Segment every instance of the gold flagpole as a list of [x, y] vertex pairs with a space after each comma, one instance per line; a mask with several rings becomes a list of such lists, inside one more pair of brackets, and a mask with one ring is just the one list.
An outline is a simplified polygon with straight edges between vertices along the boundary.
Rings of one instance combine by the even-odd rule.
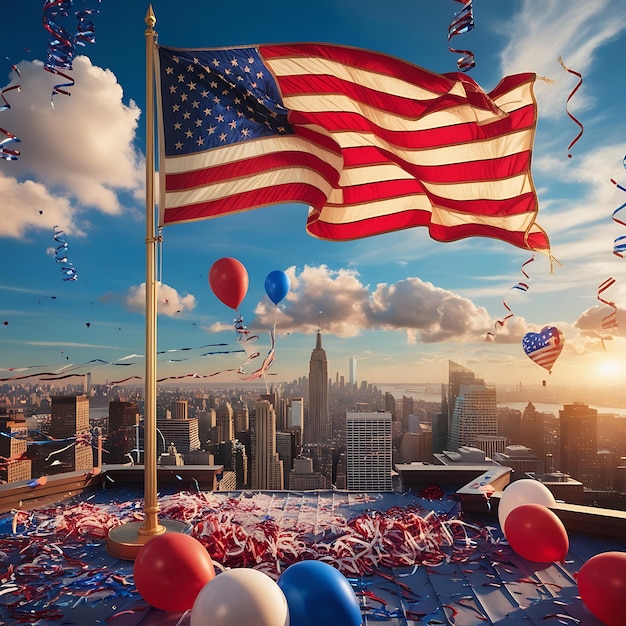
[[156, 18], [150, 4], [145, 19], [147, 27], [145, 31], [146, 43], [146, 287], [146, 315], [144, 405], [144, 522], [130, 522], [110, 530], [107, 540], [107, 552], [115, 557], [134, 561], [141, 547], [150, 539], [165, 532], [185, 532], [187, 525], [176, 520], [159, 520], [158, 515], [157, 485], [156, 426], [156, 345], [157, 297], [156, 258], [157, 242], [155, 220], [154, 175], [155, 166], [154, 159], [154, 54], [156, 38], [155, 26]]

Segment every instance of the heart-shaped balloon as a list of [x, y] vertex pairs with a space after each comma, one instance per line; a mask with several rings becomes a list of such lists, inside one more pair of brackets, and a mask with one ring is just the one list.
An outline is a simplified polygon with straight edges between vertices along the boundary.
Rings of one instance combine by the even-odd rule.
[[563, 333], [557, 328], [553, 326], [546, 326], [538, 333], [529, 332], [523, 337], [522, 344], [524, 351], [528, 357], [536, 363], [550, 372], [553, 366], [563, 349], [565, 341]]

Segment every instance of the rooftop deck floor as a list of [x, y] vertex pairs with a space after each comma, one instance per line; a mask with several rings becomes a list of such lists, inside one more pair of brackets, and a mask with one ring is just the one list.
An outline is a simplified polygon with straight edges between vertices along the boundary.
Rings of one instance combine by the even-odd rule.
[[[364, 624], [481, 626], [486, 624], [535, 626], [568, 625], [601, 626], [578, 597], [575, 575], [588, 558], [603, 551], [626, 551], [625, 542], [577, 533], [569, 533], [570, 549], [564, 562], [547, 564], [531, 563], [515, 554], [504, 539], [496, 519], [482, 519], [465, 514], [452, 496], [432, 502], [410, 494], [358, 494], [334, 491], [314, 492], [243, 492], [228, 493], [212, 492], [173, 492], [159, 495], [160, 515], [190, 523], [192, 533], [211, 550], [216, 536], [228, 543], [235, 528], [251, 541], [259, 541], [265, 536], [280, 537], [284, 546], [305, 544], [313, 558], [333, 555], [360, 598]], [[112, 558], [106, 551], [106, 534], [114, 525], [142, 517], [143, 495], [133, 488], [89, 490], [64, 502], [0, 515], [0, 623], [90, 626], [103, 623], [118, 626], [189, 625], [190, 613], [171, 614], [151, 607], [138, 595], [133, 582], [133, 563]], [[408, 548], [400, 542], [395, 550], [376, 542], [375, 531], [417, 521], [422, 533], [422, 555], [414, 564], [402, 565], [399, 558]], [[216, 567], [257, 567], [276, 579], [288, 564], [268, 548], [255, 563], [245, 549], [221, 562], [212, 554]], [[445, 536], [453, 540], [446, 546]]]

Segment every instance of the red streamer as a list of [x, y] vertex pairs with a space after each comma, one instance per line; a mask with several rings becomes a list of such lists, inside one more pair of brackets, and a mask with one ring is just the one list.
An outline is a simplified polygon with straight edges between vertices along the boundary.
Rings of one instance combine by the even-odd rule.
[[[0, 127], [0, 132], [4, 134], [6, 138], [0, 141], [0, 157], [6, 160], [17, 160], [20, 154], [19, 150], [12, 150], [5, 147], [5, 145], [14, 142], [20, 142], [20, 139], [12, 133]], [[3, 89], [0, 93], [4, 102], [4, 105], [0, 105], [0, 112], [12, 108], [4, 93], [14, 90], [21, 91], [21, 85], [17, 84]], [[21, 78], [21, 75], [16, 65], [12, 65], [11, 69]]]
[[[450, 42], [451, 38], [460, 34], [466, 33], [474, 28], [474, 24], [472, 0], [455, 0], [465, 5], [454, 17], [448, 28], [448, 42]], [[457, 60], [457, 66], [460, 71], [466, 72], [475, 66], [475, 60], [474, 55], [470, 50], [456, 49], [449, 46], [448, 49], [452, 52], [464, 55]]]
[[[486, 339], [492, 341], [495, 336], [499, 327], [502, 328], [507, 320], [514, 316], [512, 310], [503, 299], [502, 303], [504, 307], [509, 313], [502, 319], [496, 321], [494, 325], [496, 332], [495, 334], [490, 332], [487, 333]], [[524, 292], [528, 291], [529, 287], [528, 283], [521, 281], [509, 289], [517, 289]], [[528, 274], [524, 269], [525, 266], [534, 261], [534, 255], [522, 264], [521, 271], [524, 276], [527, 280], [530, 278]]]
[[610, 277], [598, 286], [598, 290], [597, 299], [604, 304], [612, 308], [613, 311], [602, 319], [601, 324], [602, 329], [619, 328], [619, 323], [617, 319], [617, 308], [614, 302], [603, 299], [601, 295], [604, 291], [612, 286], [616, 282], [614, 278]]
[[565, 71], [578, 77], [579, 81], [569, 95], [566, 102], [566, 112], [572, 121], [577, 124], [580, 128], [579, 132], [569, 145], [567, 149], [568, 151], [568, 158], [572, 158], [572, 155], [569, 151], [575, 143], [579, 140], [583, 133], [584, 129], [582, 123], [572, 115], [567, 106], [567, 104], [578, 90], [582, 84], [583, 80], [582, 75], [578, 72], [567, 67], [560, 56], [558, 60]]

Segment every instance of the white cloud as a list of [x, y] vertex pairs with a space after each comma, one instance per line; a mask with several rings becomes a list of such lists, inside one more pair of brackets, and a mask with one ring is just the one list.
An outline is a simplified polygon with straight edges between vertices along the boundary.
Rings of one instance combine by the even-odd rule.
[[406, 331], [408, 343], [431, 343], [449, 341], [481, 341], [494, 323], [485, 309], [454, 293], [434, 286], [417, 278], [408, 278], [392, 285], [381, 282], [373, 291], [361, 282], [356, 271], [347, 269], [331, 270], [324, 264], [318, 267], [306, 266], [299, 275], [293, 267], [286, 271], [291, 277], [291, 289], [276, 319], [276, 307], [267, 300], [260, 302], [255, 309], [256, 319], [251, 325], [271, 326], [277, 318], [282, 332], [315, 332], [319, 321], [325, 333], [345, 337], [356, 337], [366, 330], [391, 330]]
[[[562, 57], [567, 67], [585, 75], [593, 64], [598, 50], [626, 29], [626, 14], [608, 0], [595, 0], [591, 2], [564, 3], [560, 0], [526, 0], [517, 4], [520, 8], [516, 15], [501, 27], [502, 32], [510, 36], [510, 41], [501, 54], [501, 62], [505, 74], [530, 71], [554, 80], [555, 84], [549, 84], [538, 81], [536, 90], [542, 115], [552, 118], [561, 117], [564, 112], [564, 102], [578, 82], [578, 77], [565, 72], [556, 59]], [[571, 101], [571, 110], [580, 111], [588, 109], [594, 102], [593, 93], [580, 89], [576, 94], [576, 100]]]
[[[194, 296], [190, 294], [179, 294], [176, 289], [160, 282], [157, 286], [157, 312], [168, 317], [175, 317], [186, 311], [194, 310], [196, 304], [196, 300]], [[145, 312], [146, 291], [144, 282], [139, 285], [130, 287], [124, 297], [124, 304], [129, 311], [136, 312]]]
[[[3, 127], [20, 138], [20, 144], [12, 144], [22, 152], [17, 161], [5, 162], [2, 185], [9, 196], [3, 195], [3, 205], [12, 207], [8, 220], [4, 219], [4, 233], [17, 237], [32, 227], [58, 225], [72, 235], [81, 228], [73, 225], [80, 211], [90, 208], [112, 215], [121, 214], [125, 210], [118, 196], [121, 191], [135, 196], [144, 186], [143, 157], [132, 144], [135, 139], [140, 111], [134, 102], [123, 104], [123, 91], [112, 72], [92, 65], [88, 57], [79, 55], [74, 61], [72, 74], [75, 84], [70, 88], [71, 96], [55, 95], [51, 103], [52, 87], [62, 81], [60, 77], [45, 71], [40, 61], [19, 63], [21, 77], [14, 77], [11, 84], [21, 84], [21, 90], [11, 92], [11, 108], [3, 112]], [[44, 219], [33, 220], [28, 211], [20, 210], [24, 205], [42, 210]]]

